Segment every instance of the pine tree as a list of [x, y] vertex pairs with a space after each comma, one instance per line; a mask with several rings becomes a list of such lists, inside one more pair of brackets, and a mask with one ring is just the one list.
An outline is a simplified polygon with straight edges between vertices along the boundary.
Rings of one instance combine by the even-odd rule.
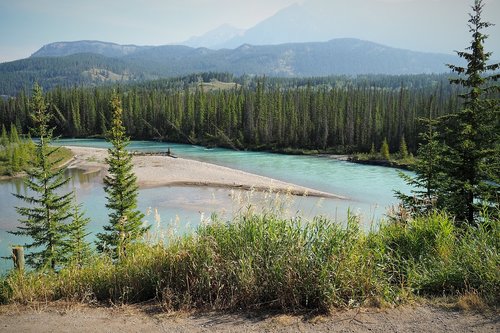
[[9, 142], [9, 137], [7, 136], [7, 132], [4, 124], [2, 124], [2, 130], [0, 140], [0, 145], [1, 145], [5, 148], [7, 148], [8, 145], [10, 141]]
[[413, 215], [418, 214], [425, 214], [442, 205], [442, 201], [437, 195], [437, 191], [441, 184], [443, 172], [440, 160], [443, 147], [439, 140], [439, 133], [437, 129], [439, 122], [433, 118], [433, 102], [431, 98], [429, 109], [429, 116], [420, 120], [425, 126], [427, 130], [419, 134], [421, 141], [417, 153], [418, 158], [412, 168], [416, 175], [413, 177], [401, 172], [400, 175], [406, 183], [412, 187], [411, 195], [407, 195], [399, 191], [396, 191], [396, 197], [401, 200], [402, 206]]
[[104, 178], [104, 189], [107, 195], [107, 202], [106, 206], [110, 211], [109, 216], [110, 220], [108, 225], [104, 226], [105, 233], [101, 233], [97, 234], [98, 241], [97, 248], [100, 252], [111, 251], [114, 257], [119, 259], [126, 255], [126, 250], [129, 245], [144, 235], [148, 228], [142, 226], [142, 220], [144, 215], [137, 210], [137, 203], [138, 187], [136, 183], [136, 177], [132, 170], [132, 157], [126, 150], [129, 140], [125, 132], [125, 128], [122, 121], [122, 111], [121, 102], [116, 92], [114, 92], [111, 99], [112, 117], [112, 127], [107, 139], [112, 143], [112, 148], [108, 149], [109, 157], [105, 160], [109, 166], [109, 175]]
[[91, 220], [83, 215], [81, 204], [76, 203], [76, 199], [73, 204], [72, 221], [68, 226], [68, 240], [65, 249], [68, 256], [66, 260], [71, 264], [81, 268], [84, 265], [91, 255], [91, 251], [90, 244], [85, 239], [90, 233], [86, 233], [86, 227]]
[[28, 176], [25, 180], [26, 187], [34, 193], [24, 195], [13, 194], [18, 198], [27, 203], [28, 207], [16, 207], [17, 212], [22, 216], [20, 220], [21, 226], [12, 234], [30, 237], [33, 242], [23, 245], [33, 251], [25, 256], [28, 264], [38, 269], [43, 268], [50, 268], [54, 270], [62, 263], [64, 256], [65, 237], [67, 232], [66, 220], [71, 216], [70, 209], [72, 197], [72, 192], [64, 194], [56, 193], [70, 180], [64, 174], [64, 169], [55, 167], [62, 161], [51, 158], [58, 148], [49, 147], [52, 137], [52, 129], [48, 128], [51, 116], [39, 85], [35, 84], [31, 101], [32, 116], [35, 126], [35, 134], [39, 136], [39, 140], [36, 145], [33, 167], [26, 170]]
[[492, 54], [484, 51], [483, 45], [487, 35], [482, 34], [482, 30], [493, 24], [482, 21], [481, 16], [483, 8], [483, 0], [475, 0], [469, 20], [469, 30], [472, 36], [471, 45], [463, 52], [456, 53], [468, 62], [466, 67], [447, 65], [460, 76], [450, 82], [462, 86], [465, 92], [459, 96], [463, 99], [462, 109], [446, 118], [444, 122], [444, 131], [445, 148], [443, 155], [443, 160], [445, 175], [444, 186], [439, 189], [441, 197], [445, 200], [444, 207], [455, 216], [458, 221], [470, 223], [476, 223], [479, 211], [486, 209], [490, 214], [498, 214], [499, 208], [500, 156], [500, 129], [499, 122], [500, 106], [499, 99], [487, 94], [492, 91], [499, 91], [500, 87], [491, 83], [500, 79], [500, 74], [491, 74], [500, 68], [500, 63], [490, 65], [486, 64]]
[[390, 160], [390, 155], [389, 146], [386, 138], [384, 138], [380, 149], [380, 153], [385, 160]]
[[371, 159], [375, 159], [377, 155], [377, 152], [375, 148], [375, 144], [372, 142], [370, 150], [369, 155]]
[[408, 158], [409, 155], [407, 146], [406, 141], [404, 136], [403, 135], [400, 141], [400, 146], [399, 151], [400, 157], [401, 159], [405, 159]]
[[19, 144], [20, 141], [18, 133], [17, 128], [14, 124], [11, 124], [10, 131], [10, 136], [9, 140], [11, 144]]

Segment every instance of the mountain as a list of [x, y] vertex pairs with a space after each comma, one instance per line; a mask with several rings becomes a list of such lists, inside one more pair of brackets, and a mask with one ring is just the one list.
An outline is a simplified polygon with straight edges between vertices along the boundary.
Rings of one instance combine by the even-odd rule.
[[229, 39], [224, 43], [218, 45], [223, 48], [233, 48], [243, 44], [262, 45], [270, 45], [287, 43], [306, 42], [330, 39], [332, 35], [330, 29], [326, 28], [322, 21], [315, 13], [310, 11], [305, 5], [293, 4], [276, 13], [276, 14], [266, 19], [240, 34]]
[[132, 54], [140, 50], [152, 48], [149, 46], [122, 45], [107, 42], [83, 40], [83, 41], [57, 42], [45, 45], [30, 56], [33, 57], [53, 57], [64, 56], [81, 53], [90, 53], [102, 55], [108, 57], [120, 57]]
[[[194, 48], [186, 46], [168, 45], [153, 47], [135, 47], [133, 51], [126, 51], [129, 46], [122, 48], [118, 44], [85, 41], [50, 45], [61, 45], [57, 47], [43, 47], [30, 58], [0, 64], [0, 95], [15, 95], [21, 88], [30, 89], [33, 82], [38, 81], [46, 90], [56, 86], [95, 85], [111, 82], [141, 81], [204, 72], [227, 72], [237, 75], [260, 75], [290, 77], [324, 76], [331, 75], [443, 73], [447, 71], [446, 63], [457, 63], [456, 56], [440, 54], [423, 53], [393, 48], [370, 42], [356, 39], [335, 39], [327, 42], [299, 43], [260, 46], [245, 44], [233, 49], [212, 50], [207, 48]], [[40, 54], [53, 55], [41, 57]], [[87, 52], [71, 54], [77, 51]], [[116, 56], [104, 56], [111, 53]]]
[[204, 47], [213, 49], [217, 49], [221, 48], [227, 41], [237, 37], [243, 34], [245, 30], [243, 29], [239, 29], [227, 24], [224, 24], [200, 36], [195, 36], [180, 44], [187, 46], [194, 47]]
[[[471, 0], [348, 0], [304, 0], [284, 8], [240, 34], [219, 45], [222, 48], [234, 48], [243, 44], [262, 45], [270, 45], [287, 43], [325, 41], [335, 38], [347, 37], [371, 41], [400, 48], [419, 51], [453, 53], [454, 50], [462, 50], [471, 38], [465, 23], [466, 14], [470, 9]], [[498, 19], [500, 12], [500, 0], [487, 1], [484, 10], [484, 15], [487, 20], [497, 24], [488, 28], [486, 33], [491, 36], [486, 42], [486, 49], [493, 52], [497, 59], [500, 52], [500, 25]]]

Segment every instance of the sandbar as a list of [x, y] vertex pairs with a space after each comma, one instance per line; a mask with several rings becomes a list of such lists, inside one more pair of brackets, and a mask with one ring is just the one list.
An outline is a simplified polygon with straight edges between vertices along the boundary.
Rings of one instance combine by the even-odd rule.
[[[139, 188], [145, 188], [167, 186], [190, 186], [224, 188], [231, 189], [262, 191], [270, 191], [276, 193], [285, 193], [300, 196], [306, 196], [341, 199], [347, 199], [342, 196], [309, 188], [230, 168], [209, 163], [177, 157], [163, 156], [150, 156], [134, 155], [132, 161], [134, 166], [133, 171], [137, 178]], [[75, 156], [68, 162], [68, 168], [80, 169], [86, 172], [107, 171], [105, 160], [107, 156], [107, 149], [70, 146], [66, 146]]]

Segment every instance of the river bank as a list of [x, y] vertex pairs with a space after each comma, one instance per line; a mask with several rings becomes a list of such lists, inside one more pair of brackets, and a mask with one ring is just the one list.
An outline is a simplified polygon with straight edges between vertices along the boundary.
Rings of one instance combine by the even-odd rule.
[[[338, 195], [305, 187], [242, 171], [209, 163], [180, 158], [173, 158], [169, 156], [147, 155], [133, 155], [133, 161], [134, 169], [139, 187], [144, 188], [167, 186], [194, 186], [222, 188], [244, 190], [266, 191], [284, 193], [301, 196], [308, 196], [328, 198], [345, 199], [345, 197]], [[75, 154], [67, 167], [79, 169], [89, 173], [107, 169], [105, 159], [107, 155], [107, 149], [69, 146], [65, 146]]]

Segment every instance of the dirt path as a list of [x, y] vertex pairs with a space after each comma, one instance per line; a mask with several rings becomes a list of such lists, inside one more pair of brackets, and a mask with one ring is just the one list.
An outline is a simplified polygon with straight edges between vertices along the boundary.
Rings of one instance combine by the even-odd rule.
[[248, 312], [236, 314], [212, 313], [178, 313], [170, 314], [163, 312], [157, 305], [133, 305], [109, 308], [103, 307], [90, 307], [72, 304], [70, 305], [58, 304], [33, 307], [13, 306], [0, 306], [0, 332], [38, 332], [140, 332], [144, 333], [155, 332], [302, 332], [310, 333], [317, 332], [489, 332], [493, 333], [500, 332], [500, 324], [499, 313], [490, 311], [482, 313], [452, 310], [429, 305], [409, 306], [392, 309], [354, 309], [334, 312], [326, 316], [301, 315], [297, 316], [278, 314]]

